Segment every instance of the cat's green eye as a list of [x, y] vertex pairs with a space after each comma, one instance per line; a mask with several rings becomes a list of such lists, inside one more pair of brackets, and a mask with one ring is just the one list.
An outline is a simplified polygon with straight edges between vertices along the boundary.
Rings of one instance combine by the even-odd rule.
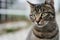
[[35, 15], [33, 14], [34, 15], [30, 15], [30, 18], [35, 19]]
[[42, 17], [42, 18], [48, 15], [49, 14], [44, 13]]

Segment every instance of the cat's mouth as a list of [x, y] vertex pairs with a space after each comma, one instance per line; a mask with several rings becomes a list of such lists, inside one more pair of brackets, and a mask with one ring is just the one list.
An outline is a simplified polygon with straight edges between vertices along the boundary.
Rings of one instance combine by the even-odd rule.
[[45, 22], [38, 22], [40, 23], [35, 22], [36, 25], [40, 26], [44, 26], [48, 24], [48, 21], [43, 21]]
[[41, 23], [42, 24], [37, 23], [36, 25], [41, 26], [45, 25]]
[[45, 24], [36, 24], [41, 26]]
[[43, 23], [39, 23], [35, 22], [35, 24], [41, 26], [45, 24]]

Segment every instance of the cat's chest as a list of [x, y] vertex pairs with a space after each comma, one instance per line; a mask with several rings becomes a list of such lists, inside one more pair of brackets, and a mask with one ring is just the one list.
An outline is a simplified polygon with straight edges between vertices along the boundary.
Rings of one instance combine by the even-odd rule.
[[50, 39], [42, 39], [35, 36], [32, 31], [31, 31], [27, 39], [28, 40], [58, 40], [58, 35], [60, 34], [57, 34], [54, 38]]
[[[47, 38], [40, 38], [38, 37], [33, 33], [33, 27], [29, 33], [28, 37], [27, 37], [27, 40], [59, 40], [58, 28], [57, 28], [52, 32], [51, 35], [47, 33], [47, 34], [44, 33], [43, 35], [45, 35], [45, 37], [47, 37]], [[41, 35], [40, 31], [39, 33], [38, 32], [35, 32], [38, 33], [37, 35], [39, 36], [39, 35]], [[49, 38], [49, 36], [54, 36], [53, 38]], [[49, 35], [47, 36], [47, 35]], [[56, 34], [57, 33], [57, 34]], [[55, 36], [54, 35], [55, 35]], [[41, 37], [41, 36], [40, 36]]]

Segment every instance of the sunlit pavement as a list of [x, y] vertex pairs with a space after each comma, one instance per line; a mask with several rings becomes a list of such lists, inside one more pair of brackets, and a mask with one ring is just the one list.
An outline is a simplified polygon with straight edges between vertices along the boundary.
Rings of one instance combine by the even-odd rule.
[[[26, 40], [28, 33], [31, 28], [30, 26], [30, 28], [18, 31], [14, 33], [12, 33], [4, 34], [0, 36], [0, 40]], [[56, 19], [59, 27], [60, 29], [60, 15], [57, 15]], [[60, 36], [60, 35], [59, 34], [59, 36]]]
[[6, 34], [0, 36], [0, 40], [26, 40], [26, 39], [31, 28], [30, 26], [30, 28], [18, 31], [14, 33], [10, 33]]

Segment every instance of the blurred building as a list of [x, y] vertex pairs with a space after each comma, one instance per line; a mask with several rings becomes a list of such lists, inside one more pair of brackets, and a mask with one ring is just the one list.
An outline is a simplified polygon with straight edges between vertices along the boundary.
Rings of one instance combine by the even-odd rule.
[[[4, 10], [6, 11], [7, 9], [9, 9], [9, 7], [13, 5], [14, 2], [14, 0], [0, 0], [0, 23], [7, 21], [7, 17], [8, 15], [7, 14], [3, 14]], [[1, 12], [1, 10], [3, 11]], [[3, 10], [2, 9], [3, 9]], [[7, 12], [6, 12], [7, 13]]]
[[[28, 8], [25, 1], [24, 2], [21, 2], [21, 0], [0, 0], [0, 23], [3, 23], [7, 21], [11, 21], [14, 20], [15, 17], [14, 16], [17, 16], [21, 14], [24, 14], [25, 15], [26, 13], [29, 13], [26, 10]], [[15, 15], [13, 16], [13, 15]]]
[[14, 0], [0, 0], [0, 9], [6, 9], [14, 3]]

